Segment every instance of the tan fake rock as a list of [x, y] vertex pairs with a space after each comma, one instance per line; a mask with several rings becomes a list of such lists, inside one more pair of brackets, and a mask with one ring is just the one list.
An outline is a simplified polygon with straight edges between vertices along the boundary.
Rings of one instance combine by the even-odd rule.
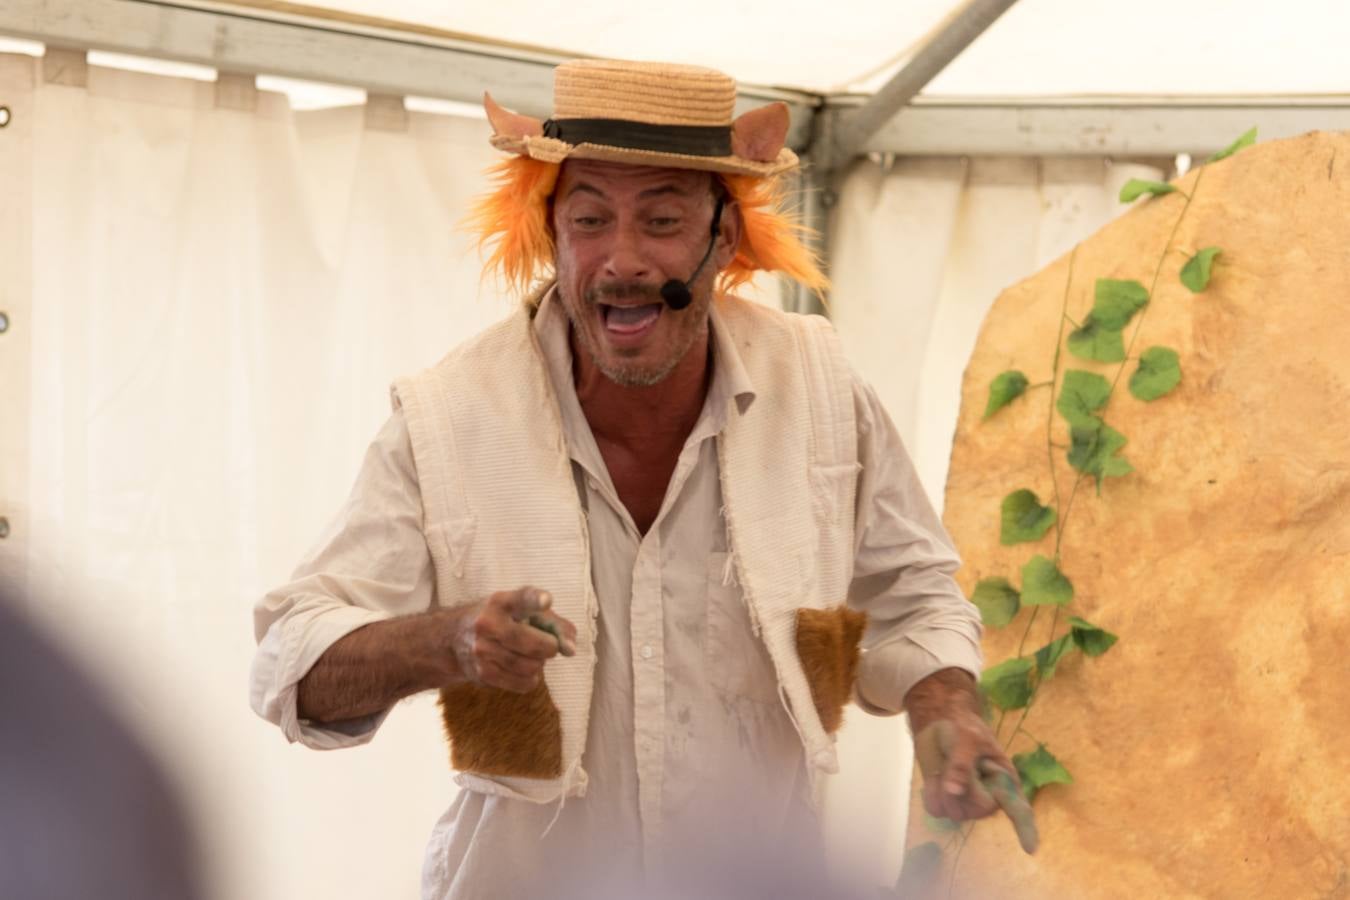
[[[1195, 199], [1177, 228], [1131, 353], [1162, 344], [1178, 351], [1184, 379], [1173, 393], [1147, 404], [1125, 389], [1135, 364], [1128, 362], [1103, 418], [1130, 439], [1123, 452], [1137, 472], [1104, 482], [1100, 497], [1085, 480], [1068, 506], [1075, 474], [1065, 461], [1066, 429], [1057, 413], [1051, 426], [1056, 492], [1047, 451], [1048, 388], [1035, 388], [983, 422], [990, 381], [1005, 369], [1021, 369], [1033, 383], [1049, 380], [1070, 257], [1002, 293], [988, 316], [968, 367], [946, 494], [946, 523], [966, 562], [960, 578], [968, 596], [980, 578], [1003, 575], [1018, 586], [1022, 565], [1037, 553], [1054, 556], [1055, 530], [1036, 543], [1000, 545], [1000, 500], [1015, 489], [1030, 488], [1065, 517], [1061, 567], [1077, 591], [1069, 612], [1120, 635], [1103, 657], [1066, 656], [1037, 699], [1024, 727], [1065, 763], [1076, 783], [1049, 786], [1034, 800], [1042, 847], [1034, 858], [1019, 851], [1011, 825], [1000, 819], [979, 824], [960, 857], [952, 897], [1009, 898], [1344, 898], [1350, 889], [1350, 134], [1317, 133], [1249, 148], [1175, 182]], [[1137, 279], [1147, 287], [1186, 201], [1182, 192], [1145, 201], [1077, 247], [1067, 292], [1067, 315], [1082, 322], [1098, 278]], [[1194, 296], [1177, 279], [1187, 255], [1207, 245], [1222, 247], [1208, 290]], [[1030, 613], [1025, 607], [1011, 626], [985, 631], [987, 665], [1015, 656]], [[1028, 655], [1049, 641], [1052, 609], [1042, 609], [1025, 644]], [[910, 844], [952, 837], [928, 832], [918, 800], [912, 804]], [[1060, 365], [1114, 375], [1118, 366], [1084, 362], [1065, 352]], [[1032, 751], [1036, 744], [1021, 735], [1010, 752]], [[951, 853], [938, 897], [947, 895]], [[1067, 632], [1063, 614], [1054, 635]]]

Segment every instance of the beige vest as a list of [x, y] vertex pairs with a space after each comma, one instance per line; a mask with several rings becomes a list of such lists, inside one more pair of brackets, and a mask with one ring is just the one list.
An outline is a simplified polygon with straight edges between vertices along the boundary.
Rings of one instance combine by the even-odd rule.
[[[531, 584], [551, 591], [557, 613], [578, 625], [578, 653], [549, 661], [540, 688], [528, 696], [471, 685], [442, 690], [441, 708], [461, 786], [541, 803], [584, 792], [587, 777], [580, 764], [590, 711], [598, 603], [592, 584], [588, 528], [573, 479], [557, 400], [527, 307], [455, 349], [433, 368], [395, 383], [392, 398], [407, 420], [424, 509], [424, 531], [436, 572], [437, 602], [445, 607], [474, 602], [494, 592]], [[822, 317], [786, 314], [724, 295], [716, 300], [719, 319], [734, 340], [757, 395], [743, 415], [733, 402], [717, 446], [728, 542], [753, 626], [775, 665], [780, 692], [811, 764], [824, 772], [838, 770], [832, 737], [852, 688], [865, 618], [843, 606], [852, 572], [857, 461], [856, 427], [850, 376], [834, 331]]]

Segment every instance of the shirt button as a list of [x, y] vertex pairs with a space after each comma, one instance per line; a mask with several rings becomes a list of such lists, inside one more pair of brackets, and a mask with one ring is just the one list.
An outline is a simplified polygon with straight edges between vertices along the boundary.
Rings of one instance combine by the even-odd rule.
[[653, 648], [649, 645], [643, 645], [640, 652], [643, 659], [650, 659], [653, 655]]
[[595, 491], [599, 491], [599, 484], [597, 480], [593, 477], [588, 477], [587, 482], [591, 490]]

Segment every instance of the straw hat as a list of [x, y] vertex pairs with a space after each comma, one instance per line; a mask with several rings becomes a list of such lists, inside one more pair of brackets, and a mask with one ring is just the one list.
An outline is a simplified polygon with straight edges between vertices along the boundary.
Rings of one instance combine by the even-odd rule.
[[578, 158], [762, 176], [774, 175], [797, 166], [798, 159], [785, 145], [789, 119], [785, 103], [771, 103], [733, 118], [737, 92], [735, 80], [715, 70], [677, 64], [600, 60], [580, 60], [563, 63], [554, 72], [554, 115], [547, 122], [503, 109], [485, 93], [484, 106], [494, 132], [490, 142], [498, 149], [553, 163]]

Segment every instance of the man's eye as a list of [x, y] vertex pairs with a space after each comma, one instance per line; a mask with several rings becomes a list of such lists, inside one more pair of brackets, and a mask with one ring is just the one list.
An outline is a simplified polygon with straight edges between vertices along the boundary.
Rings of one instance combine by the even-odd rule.
[[650, 220], [653, 227], [666, 229], [678, 227], [681, 220], [677, 217], [655, 217]]
[[604, 219], [597, 216], [578, 216], [573, 219], [574, 224], [578, 227], [583, 228], [596, 228], [604, 225]]

